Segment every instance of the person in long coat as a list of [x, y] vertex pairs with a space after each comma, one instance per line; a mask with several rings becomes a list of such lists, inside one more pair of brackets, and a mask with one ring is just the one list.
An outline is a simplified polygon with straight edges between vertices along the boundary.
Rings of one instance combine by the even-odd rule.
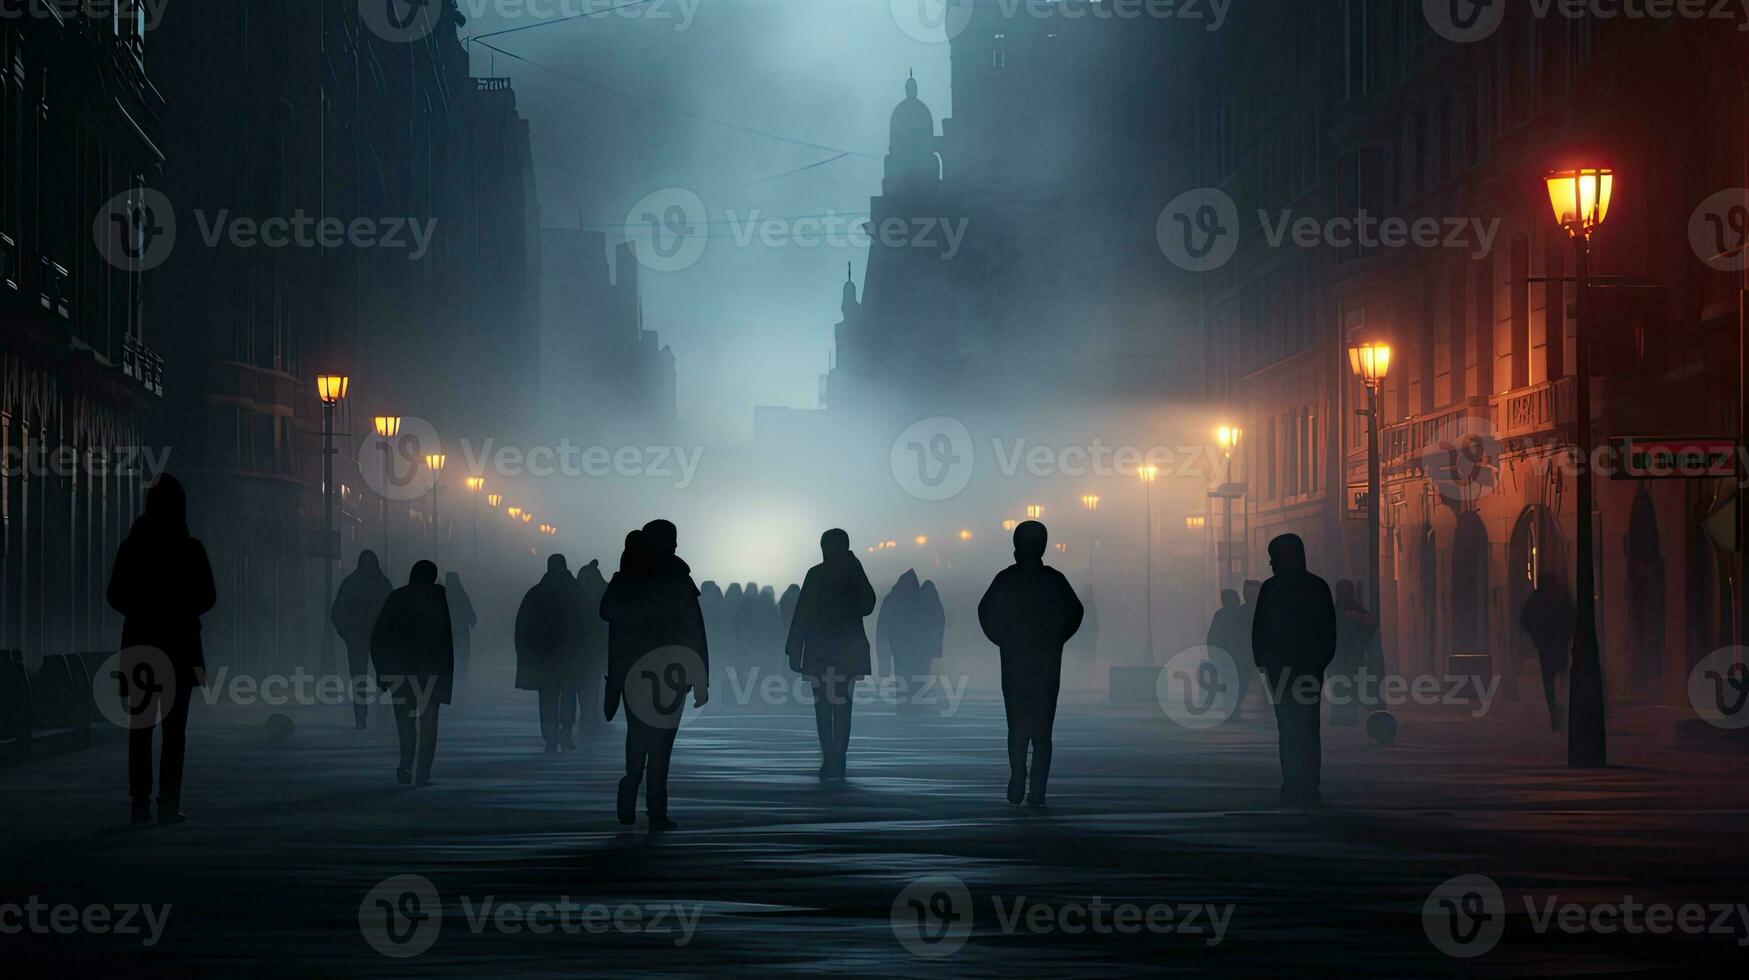
[[792, 583], [786, 589], [778, 601], [781, 627], [780, 633], [786, 640], [794, 618], [800, 595], [800, 585]]
[[450, 571], [445, 574], [445, 587], [452, 620], [452, 630], [456, 651], [456, 677], [458, 681], [465, 680], [471, 660], [471, 634], [478, 621], [476, 612], [457, 572]]
[[1325, 672], [1334, 658], [1337, 640], [1336, 612], [1330, 588], [1323, 579], [1308, 571], [1303, 540], [1293, 533], [1276, 537], [1267, 545], [1273, 576], [1262, 584], [1253, 618], [1252, 647], [1257, 665], [1264, 675], [1276, 715], [1282, 774], [1281, 800], [1289, 805], [1315, 805], [1321, 802], [1321, 772], [1320, 709]]
[[393, 587], [381, 569], [377, 555], [372, 550], [364, 550], [359, 555], [355, 569], [340, 584], [331, 610], [330, 619], [346, 648], [350, 672], [355, 728], [361, 731], [367, 729], [368, 701], [366, 688], [370, 667], [370, 634]]
[[539, 724], [547, 753], [575, 750], [572, 729], [578, 692], [583, 680], [586, 600], [583, 589], [570, 573], [564, 555], [550, 555], [545, 576], [524, 595], [518, 610], [515, 626], [515, 647], [517, 656], [516, 689], [538, 693]]
[[121, 638], [122, 671], [127, 680], [154, 694], [144, 702], [128, 702], [139, 711], [129, 729], [128, 771], [133, 820], [137, 823], [151, 820], [154, 729], [162, 732], [158, 772], [158, 820], [172, 824], [187, 819], [180, 809], [188, 714], [195, 688], [204, 682], [205, 666], [200, 617], [215, 606], [217, 597], [211, 566], [203, 544], [189, 533], [185, 490], [175, 478], [165, 474], [148, 490], [143, 511], [118, 549], [107, 590], [108, 605], [124, 617]]
[[847, 532], [832, 528], [821, 535], [822, 562], [810, 568], [804, 579], [785, 648], [790, 667], [806, 679], [812, 690], [822, 761], [819, 773], [821, 781], [844, 781], [852, 718], [853, 694], [856, 682], [871, 672], [870, 648], [863, 620], [874, 611], [877, 596], [858, 559], [850, 550]]
[[379, 685], [393, 703], [400, 749], [397, 780], [404, 785], [428, 785], [437, 741], [440, 706], [452, 702], [455, 660], [451, 621], [445, 588], [437, 582], [437, 565], [424, 559], [413, 566], [408, 584], [394, 591], [387, 600], [371, 634], [372, 657]]
[[[1014, 564], [998, 573], [978, 606], [979, 622], [986, 637], [999, 648], [1001, 664], [1001, 680], [1008, 727], [1010, 774], [1006, 799], [1015, 806], [1025, 802], [1036, 808], [1045, 807], [1053, 749], [1052, 737], [1061, 679], [1063, 648], [1079, 628], [1085, 610], [1063, 573], [1042, 563], [1048, 540], [1047, 528], [1038, 521], [1025, 521], [1014, 530]], [[1028, 748], [1032, 753], [1029, 773]]]
[[608, 584], [601, 574], [599, 560], [592, 559], [578, 570], [577, 577], [584, 605], [580, 614], [583, 632], [581, 665], [576, 696], [577, 707], [576, 726], [583, 728], [587, 717], [590, 730], [605, 727], [593, 709], [602, 702], [604, 681], [608, 666], [608, 626], [599, 616], [599, 606]]
[[1543, 574], [1521, 609], [1520, 625], [1530, 636], [1538, 656], [1551, 731], [1558, 731], [1562, 723], [1562, 715], [1557, 693], [1559, 676], [1566, 668], [1570, 654], [1576, 613], [1573, 599], [1562, 582], [1550, 574]]
[[1212, 617], [1205, 638], [1206, 645], [1224, 652], [1232, 659], [1237, 675], [1233, 682], [1237, 685], [1235, 717], [1242, 708], [1255, 668], [1249, 665], [1250, 628], [1238, 590], [1223, 589], [1220, 594], [1221, 604]]
[[876, 673], [896, 677], [904, 677], [908, 682], [915, 659], [915, 648], [918, 642], [917, 622], [918, 618], [917, 600], [921, 592], [921, 584], [914, 570], [908, 568], [881, 599], [875, 625], [875, 636], [873, 654]]

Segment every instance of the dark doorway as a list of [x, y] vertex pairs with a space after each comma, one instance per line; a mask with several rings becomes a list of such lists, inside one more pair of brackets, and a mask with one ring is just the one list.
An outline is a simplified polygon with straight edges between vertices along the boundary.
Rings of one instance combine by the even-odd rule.
[[1452, 653], [1489, 653], [1487, 614], [1488, 576], [1488, 545], [1485, 525], [1474, 512], [1467, 512], [1459, 516], [1454, 533], [1452, 551], [1451, 619]]

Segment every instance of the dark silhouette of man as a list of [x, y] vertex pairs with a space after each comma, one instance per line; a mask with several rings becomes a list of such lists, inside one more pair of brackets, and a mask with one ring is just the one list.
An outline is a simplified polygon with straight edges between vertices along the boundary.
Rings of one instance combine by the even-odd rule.
[[[1013, 536], [1015, 563], [998, 573], [978, 605], [979, 622], [986, 637], [998, 647], [1008, 730], [1008, 750], [1011, 772], [1006, 799], [1015, 806], [1025, 802], [1036, 808], [1045, 807], [1052, 754], [1052, 733], [1061, 681], [1063, 647], [1079, 629], [1085, 610], [1065, 576], [1042, 563], [1049, 537], [1043, 523], [1027, 520], [1016, 527]], [[1027, 748], [1031, 748], [1030, 782]]]
[[393, 703], [400, 749], [397, 779], [403, 785], [428, 786], [437, 738], [440, 706], [451, 702], [454, 679], [454, 650], [450, 615], [444, 586], [437, 584], [437, 565], [427, 559], [413, 565], [408, 584], [394, 591], [386, 602], [371, 635], [372, 658], [378, 673], [379, 684]]
[[792, 583], [784, 592], [778, 602], [780, 617], [780, 633], [786, 640], [794, 618], [795, 611], [799, 603], [800, 591], [800, 585]]
[[1230, 651], [1235, 659], [1240, 677], [1239, 697], [1235, 705], [1234, 718], [1243, 718], [1248, 694], [1260, 675], [1252, 646], [1252, 633], [1257, 600], [1261, 591], [1262, 581], [1248, 578], [1242, 584], [1243, 604], [1240, 608], [1242, 627], [1240, 635], [1242, 639], [1238, 650]]
[[477, 624], [477, 614], [457, 572], [449, 571], [444, 576], [446, 595], [451, 615], [451, 622], [456, 652], [456, 681], [465, 680], [471, 660], [471, 632]]
[[571, 732], [584, 663], [586, 595], [570, 572], [563, 554], [550, 555], [544, 577], [524, 595], [515, 622], [515, 645], [517, 657], [516, 689], [537, 691], [540, 728], [547, 754], [576, 749]]
[[945, 611], [935, 581], [926, 580], [922, 583], [917, 599], [918, 636], [917, 663], [913, 670], [914, 675], [927, 674], [936, 660], [942, 656], [945, 634]]
[[1573, 600], [1562, 581], [1549, 574], [1539, 576], [1538, 585], [1526, 599], [1520, 614], [1520, 625], [1531, 638], [1538, 657], [1551, 731], [1561, 730], [1562, 714], [1557, 695], [1559, 675], [1565, 670], [1569, 656], [1576, 614]]
[[594, 706], [602, 703], [604, 680], [608, 668], [607, 625], [599, 617], [599, 606], [608, 584], [601, 574], [599, 560], [591, 560], [578, 570], [577, 581], [582, 593], [582, 651], [579, 684], [574, 701], [580, 706], [575, 716], [578, 728], [584, 727], [586, 717], [591, 730], [605, 727], [594, 712]]
[[710, 635], [715, 661], [719, 670], [726, 676], [728, 671], [739, 672], [741, 656], [736, 640], [735, 629], [736, 617], [746, 599], [741, 583], [732, 582], [725, 588], [721, 613], [721, 628]]
[[626, 774], [618, 785], [617, 816], [622, 825], [633, 825], [639, 784], [648, 778], [645, 793], [649, 828], [653, 831], [673, 830], [679, 824], [669, 816], [667, 783], [674, 743], [684, 709], [684, 696], [690, 691], [698, 708], [709, 701], [709, 650], [698, 591], [686, 562], [677, 556], [677, 529], [670, 521], [650, 521], [637, 536], [628, 535], [626, 556], [603, 598], [600, 613], [610, 626], [609, 716], [623, 698], [627, 708]]
[[393, 587], [381, 570], [378, 557], [370, 549], [360, 552], [355, 569], [340, 583], [329, 617], [346, 648], [350, 672], [355, 728], [361, 731], [367, 728], [368, 705], [366, 687], [370, 666], [370, 634]]
[[[216, 591], [209, 559], [202, 543], [189, 533], [185, 490], [177, 480], [166, 473], [148, 490], [143, 511], [118, 549], [107, 591], [107, 603], [124, 618], [120, 643], [124, 651], [138, 647], [152, 648], [165, 654], [130, 666], [125, 654], [122, 663], [128, 681], [162, 688], [155, 705], [157, 721], [129, 728], [128, 769], [133, 822], [139, 823], [151, 820], [154, 728], [162, 730], [158, 776], [158, 818], [161, 823], [177, 823], [188, 819], [180, 808], [188, 715], [195, 688], [204, 682], [205, 667], [200, 618], [216, 604]], [[173, 677], [149, 677], [151, 665], [161, 666], [166, 659]]]
[[1330, 589], [1323, 579], [1307, 571], [1304, 544], [1299, 535], [1287, 534], [1273, 538], [1268, 547], [1273, 576], [1262, 584], [1253, 617], [1252, 646], [1256, 662], [1268, 682], [1267, 691], [1275, 710], [1282, 777], [1281, 800], [1289, 805], [1315, 805], [1321, 802], [1320, 778], [1321, 760], [1319, 717], [1324, 675], [1334, 656], [1336, 645], [1336, 617]]
[[908, 568], [897, 580], [885, 596], [881, 598], [875, 626], [874, 665], [876, 673], [909, 679], [917, 657], [917, 648], [920, 641], [918, 600], [921, 593], [921, 584], [914, 570]]
[[1238, 669], [1236, 681], [1238, 688], [1235, 715], [1243, 704], [1253, 668], [1248, 666], [1249, 634], [1250, 625], [1245, 616], [1238, 591], [1224, 588], [1220, 594], [1221, 604], [1212, 617], [1207, 632], [1205, 642], [1207, 646], [1221, 650], [1229, 655]]
[[875, 610], [876, 594], [856, 556], [850, 551], [848, 534], [839, 528], [826, 531], [819, 540], [823, 559], [806, 573], [784, 649], [791, 669], [804, 677], [811, 688], [822, 758], [819, 777], [822, 782], [845, 781], [852, 717], [854, 686], [872, 671], [870, 648], [863, 620]]
[[[717, 669], [722, 672], [727, 669], [727, 655], [730, 645], [728, 634], [733, 630], [732, 618], [726, 606], [726, 601], [722, 588], [713, 580], [707, 580], [699, 584], [700, 591], [699, 604], [705, 623], [707, 638], [712, 648], [716, 653]], [[713, 686], [719, 686], [727, 677], [721, 676], [713, 679]]]

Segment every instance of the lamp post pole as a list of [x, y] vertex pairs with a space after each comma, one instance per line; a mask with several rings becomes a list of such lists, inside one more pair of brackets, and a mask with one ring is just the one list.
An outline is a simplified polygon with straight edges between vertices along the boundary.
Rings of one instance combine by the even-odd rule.
[[1152, 577], [1153, 578], [1152, 487], [1157, 471], [1154, 465], [1145, 465], [1139, 471], [1145, 486], [1144, 502], [1145, 506], [1145, 600], [1144, 604], [1146, 625], [1145, 633], [1146, 641], [1145, 664], [1152, 665], [1155, 659]]
[[1381, 571], [1381, 483], [1380, 410], [1380, 381], [1370, 381], [1366, 383], [1368, 435], [1368, 556], [1367, 568], [1370, 601], [1369, 610], [1376, 616], [1380, 615], [1381, 599], [1380, 579]]
[[1593, 475], [1589, 469], [1594, 447], [1591, 413], [1589, 352], [1585, 321], [1590, 270], [1590, 242], [1588, 233], [1574, 234], [1577, 287], [1575, 301], [1575, 416], [1581, 461], [1576, 490], [1577, 523], [1576, 618], [1569, 683], [1569, 766], [1589, 768], [1606, 766], [1607, 758], [1599, 643], [1596, 630], [1593, 531]]
[[334, 632], [329, 616], [333, 595], [333, 580], [335, 565], [339, 557], [335, 541], [334, 442], [334, 412], [338, 403], [346, 397], [350, 378], [340, 374], [319, 374], [317, 378], [317, 392], [322, 405], [322, 467], [323, 527], [320, 554], [323, 566], [324, 587], [321, 608], [321, 666], [324, 673], [334, 668]]

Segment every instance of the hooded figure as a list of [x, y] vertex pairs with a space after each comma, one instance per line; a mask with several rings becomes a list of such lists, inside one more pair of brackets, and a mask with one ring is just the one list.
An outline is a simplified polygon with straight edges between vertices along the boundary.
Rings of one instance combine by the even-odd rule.
[[682, 717], [686, 693], [693, 692], [695, 707], [702, 707], [709, 699], [709, 648], [697, 589], [686, 563], [677, 556], [677, 530], [671, 522], [656, 520], [628, 536], [626, 553], [602, 600], [600, 614], [610, 625], [610, 652], [607, 704], [609, 718], [623, 699], [627, 715], [626, 773], [619, 785], [616, 814], [623, 825], [635, 824], [637, 794], [647, 772], [646, 806], [651, 831], [674, 829], [678, 824], [668, 816], [667, 778], [674, 742]]
[[546, 574], [523, 598], [515, 621], [515, 645], [517, 657], [516, 689], [538, 691], [540, 727], [547, 753], [576, 749], [571, 733], [578, 690], [582, 683], [584, 662], [586, 597], [583, 589], [570, 573], [564, 555], [550, 555]]
[[768, 585], [761, 588], [756, 630], [759, 640], [759, 655], [754, 665], [761, 668], [768, 666], [776, 667], [780, 660], [779, 655], [787, 636], [787, 628], [783, 620], [774, 587]]
[[[713, 580], [707, 580], [699, 585], [700, 594], [699, 599], [700, 611], [705, 623], [706, 634], [711, 647], [718, 653], [717, 664], [719, 671], [726, 667], [724, 657], [728, 648], [728, 634], [732, 627], [732, 621], [725, 608], [726, 601], [722, 588]], [[713, 680], [713, 685], [724, 678], [720, 677]]]
[[800, 585], [791, 583], [784, 592], [778, 602], [782, 637], [786, 638], [793, 623], [795, 611], [799, 601], [800, 591]]
[[451, 623], [456, 652], [456, 677], [460, 681], [466, 677], [471, 655], [471, 631], [477, 624], [476, 612], [457, 572], [451, 571], [445, 574], [445, 587], [451, 615]]
[[761, 627], [763, 598], [759, 586], [753, 582], [747, 582], [743, 590], [741, 602], [732, 615], [732, 627], [737, 660], [727, 666], [744, 674], [765, 657]]
[[1557, 695], [1559, 674], [1565, 669], [1569, 657], [1576, 613], [1573, 599], [1562, 582], [1549, 574], [1540, 575], [1536, 588], [1526, 600], [1520, 613], [1520, 625], [1531, 638], [1538, 655], [1551, 731], [1558, 731], [1563, 723]]
[[[583, 606], [581, 613], [583, 641], [579, 684], [575, 701], [580, 706], [575, 717], [581, 726], [584, 718], [595, 719], [591, 706], [602, 702], [604, 678], [608, 667], [608, 625], [599, 617], [599, 606], [608, 584], [600, 572], [599, 560], [591, 560], [577, 571], [577, 581], [582, 593]], [[589, 728], [603, 728], [600, 721], [591, 721]]]
[[370, 665], [370, 634], [393, 587], [380, 568], [378, 557], [370, 549], [360, 552], [356, 568], [340, 584], [331, 611], [330, 619], [346, 647], [350, 669], [355, 726], [359, 730], [365, 730], [368, 712], [365, 687]]
[[857, 679], [871, 672], [870, 649], [862, 619], [873, 612], [877, 597], [857, 557], [850, 551], [848, 533], [834, 528], [821, 535], [822, 562], [809, 569], [803, 582], [784, 649], [791, 669], [803, 675], [812, 688], [818, 733], [822, 752], [821, 781], [844, 780], [852, 716], [852, 693]]
[[1326, 582], [1307, 570], [1303, 540], [1292, 533], [1273, 538], [1268, 547], [1273, 576], [1262, 584], [1253, 618], [1252, 645], [1257, 666], [1264, 673], [1277, 719], [1282, 778], [1281, 798], [1284, 803], [1311, 805], [1320, 802], [1321, 755], [1319, 713], [1324, 675], [1336, 651], [1336, 619], [1332, 595]]
[[881, 601], [876, 621], [874, 650], [876, 673], [908, 677], [912, 674], [918, 660], [919, 630], [918, 598], [921, 592], [921, 584], [914, 570], [908, 568], [897, 580]]
[[739, 668], [740, 654], [734, 632], [736, 616], [745, 600], [741, 583], [730, 583], [724, 591], [722, 608], [720, 614], [720, 628], [710, 633], [712, 648], [717, 654], [716, 658], [719, 670], [726, 671]]
[[[1052, 733], [1060, 685], [1063, 647], [1078, 631], [1085, 609], [1062, 573], [1042, 563], [1048, 540], [1048, 529], [1038, 521], [1025, 521], [1016, 527], [1013, 538], [1015, 563], [998, 574], [978, 605], [979, 622], [986, 637], [999, 648], [1003, 694], [1007, 718], [1010, 773], [1007, 796], [1011, 804], [1045, 805], [1052, 754]], [[1027, 755], [1029, 744], [1032, 750], [1030, 782]]]
[[1212, 617], [1206, 636], [1206, 645], [1227, 653], [1232, 659], [1237, 669], [1238, 694], [1235, 706], [1235, 717], [1242, 710], [1250, 679], [1255, 670], [1249, 664], [1249, 626], [1238, 592], [1232, 589], [1223, 589], [1220, 594], [1221, 606]]
[[440, 706], [451, 702], [454, 676], [454, 646], [445, 587], [437, 584], [437, 566], [424, 559], [412, 567], [409, 584], [394, 591], [386, 601], [371, 634], [371, 649], [380, 687], [393, 702], [400, 747], [397, 781], [418, 786], [427, 785], [435, 749]]
[[[168, 669], [172, 677], [153, 677], [150, 683], [161, 687], [162, 696], [145, 707], [158, 710], [158, 722], [129, 728], [128, 772], [135, 823], [151, 818], [153, 729], [162, 727], [158, 806], [159, 821], [171, 824], [186, 819], [179, 809], [189, 707], [205, 669], [200, 617], [216, 604], [216, 588], [205, 547], [188, 532], [186, 494], [176, 478], [163, 474], [147, 493], [144, 510], [118, 549], [107, 591], [108, 605], [124, 617], [121, 638], [124, 671], [134, 679]], [[151, 648], [153, 655], [133, 656], [134, 648]]]

